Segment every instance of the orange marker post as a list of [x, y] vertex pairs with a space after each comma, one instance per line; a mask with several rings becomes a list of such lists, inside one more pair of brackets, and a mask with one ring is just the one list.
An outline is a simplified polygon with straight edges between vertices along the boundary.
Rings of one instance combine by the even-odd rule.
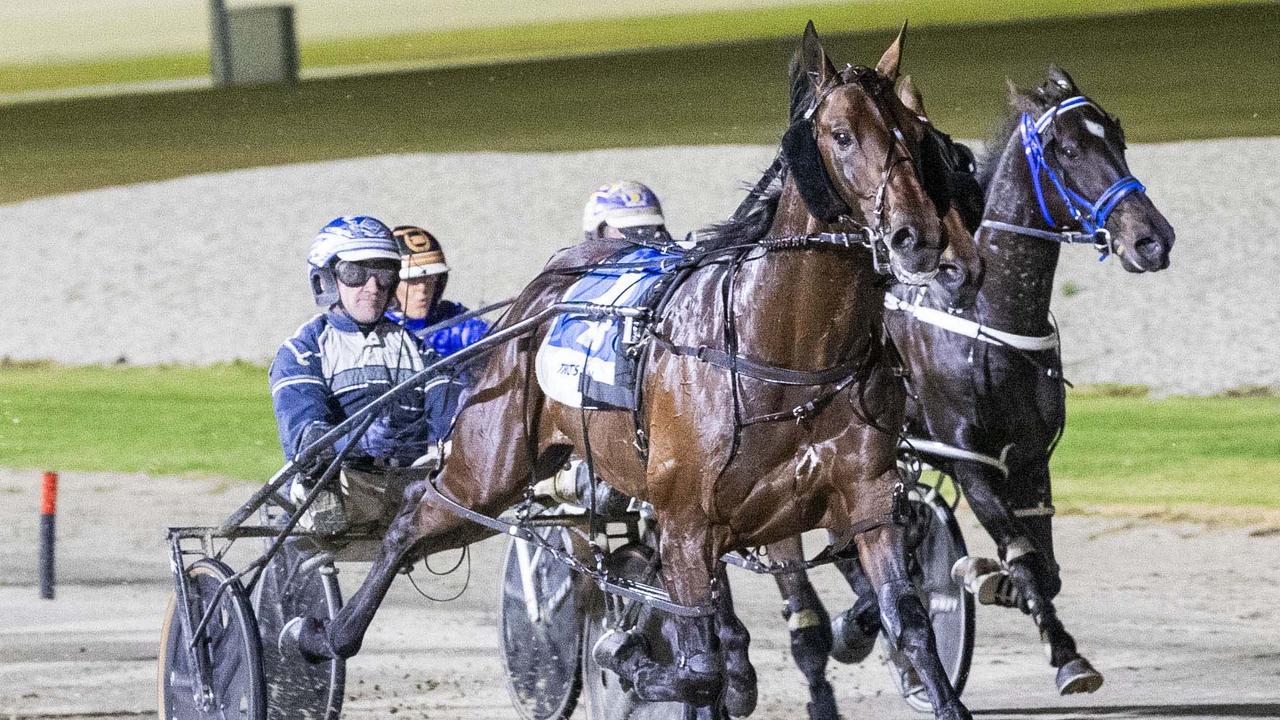
[[56, 505], [58, 476], [56, 472], [47, 471], [43, 474], [42, 483], [41, 510], [41, 533], [39, 559], [40, 585], [40, 596], [44, 599], [54, 599], [55, 571], [54, 562]]

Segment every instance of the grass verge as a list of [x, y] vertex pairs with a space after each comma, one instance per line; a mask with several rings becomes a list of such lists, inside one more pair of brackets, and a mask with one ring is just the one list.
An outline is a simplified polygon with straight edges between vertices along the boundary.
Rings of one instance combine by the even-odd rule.
[[[0, 203], [49, 194], [239, 168], [392, 153], [432, 151], [553, 151], [682, 144], [775, 143], [785, 127], [786, 69], [795, 38], [694, 47], [310, 81], [295, 87], [236, 88], [0, 106]], [[1274, 72], [1274, 38], [1280, 35], [1280, 16], [1271, 5], [1185, 9], [1105, 18], [1052, 19], [967, 27], [925, 27], [912, 34], [903, 65], [921, 85], [932, 117], [946, 130], [961, 137], [983, 137], [1001, 112], [1006, 75], [1026, 84], [1038, 81], [1050, 61], [1068, 67], [1084, 90], [1124, 119], [1131, 142], [1274, 134], [1280, 125], [1280, 74]], [[837, 61], [873, 63], [892, 38], [891, 30], [827, 37], [827, 48]]]
[[[202, 368], [0, 366], [0, 463], [5, 466], [91, 471], [138, 471], [151, 473], [213, 475], [252, 481], [264, 481], [281, 463], [264, 368], [243, 363]], [[1280, 509], [1280, 396], [1150, 399], [1128, 387], [1071, 393], [1068, 430], [1053, 460], [1055, 500], [1065, 506], [1111, 505], [1165, 509], [1182, 507]]]

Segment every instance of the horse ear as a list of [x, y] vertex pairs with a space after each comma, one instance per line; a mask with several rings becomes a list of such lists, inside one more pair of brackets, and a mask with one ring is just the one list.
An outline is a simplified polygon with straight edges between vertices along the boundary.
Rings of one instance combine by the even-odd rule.
[[1055, 65], [1051, 64], [1048, 69], [1047, 75], [1049, 80], [1060, 88], [1073, 94], [1078, 94], [1078, 90], [1072, 78], [1066, 71]]
[[897, 92], [900, 102], [919, 118], [927, 118], [927, 114], [924, 107], [922, 98], [910, 75], [906, 75], [901, 78], [898, 85]]
[[905, 43], [905, 38], [908, 25], [905, 21], [897, 37], [885, 52], [876, 67], [877, 72], [894, 81], [898, 78], [901, 56]]
[[1039, 109], [1035, 102], [1030, 99], [1027, 94], [1020, 90], [1012, 80], [1006, 78], [1006, 86], [1008, 94], [1008, 102], [1011, 107], [1020, 112], [1025, 112], [1033, 115], [1039, 112]]
[[799, 64], [799, 70], [809, 78], [812, 87], [822, 87], [833, 81], [837, 75], [837, 71], [824, 50], [811, 19], [806, 26], [798, 52]]

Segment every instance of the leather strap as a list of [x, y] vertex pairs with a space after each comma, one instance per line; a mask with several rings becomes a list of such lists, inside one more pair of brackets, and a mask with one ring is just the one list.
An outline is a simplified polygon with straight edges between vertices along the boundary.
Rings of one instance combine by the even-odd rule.
[[806, 371], [794, 370], [758, 363], [740, 355], [733, 357], [721, 350], [704, 346], [695, 347], [675, 344], [668, 339], [654, 332], [651, 336], [656, 343], [672, 354], [693, 358], [721, 368], [732, 369], [743, 375], [764, 381], [787, 385], [806, 386], [816, 386], [837, 382], [853, 375], [859, 365], [855, 362], [849, 361], [820, 371]]

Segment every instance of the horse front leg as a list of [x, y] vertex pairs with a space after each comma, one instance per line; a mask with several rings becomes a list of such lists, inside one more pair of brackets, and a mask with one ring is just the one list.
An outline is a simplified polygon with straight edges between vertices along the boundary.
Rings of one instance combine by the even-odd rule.
[[691, 617], [676, 616], [671, 619], [676, 632], [676, 658], [674, 664], [654, 660], [642, 635], [613, 630], [604, 634], [592, 649], [593, 657], [600, 666], [611, 670], [631, 684], [640, 699], [650, 702], [684, 702], [689, 706], [686, 717], [721, 717], [724, 712], [722, 697], [724, 687], [725, 661], [717, 626], [717, 615], [720, 611], [712, 591], [713, 567], [719, 560], [712, 558], [706, 526], [662, 516], [658, 524], [664, 529], [661, 541], [662, 576], [673, 600], [680, 604], [705, 608], [707, 614]]
[[[1104, 678], [1078, 651], [1075, 641], [1059, 618], [1053, 602], [1061, 587], [1059, 569], [1053, 558], [1051, 516], [1020, 518], [1015, 515], [1003, 496], [994, 490], [994, 483], [1004, 480], [995, 470], [975, 463], [956, 463], [956, 476], [976, 516], [996, 542], [1005, 566], [1004, 572], [984, 572], [976, 567], [963, 578], [967, 587], [984, 603], [1018, 607], [1031, 616], [1036, 626], [1052, 667], [1056, 668], [1056, 684], [1060, 694], [1091, 693], [1103, 686]], [[1026, 488], [1048, 488], [1048, 464], [1008, 484], [1009, 493], [1019, 489], [1018, 505], [1030, 508], [1035, 504]]]
[[750, 633], [736, 614], [726, 569], [724, 563], [717, 563], [716, 584], [718, 595], [716, 606], [717, 634], [724, 657], [725, 673], [724, 706], [729, 715], [735, 717], [747, 717], [754, 711], [758, 700], [756, 672], [749, 659]]
[[861, 533], [856, 537], [862, 566], [877, 591], [882, 624], [892, 645], [905, 655], [917, 672], [933, 707], [935, 716], [942, 720], [971, 720], [971, 716], [950, 684], [947, 674], [937, 654], [936, 643], [929, 617], [917, 594], [905, 565], [906, 547], [902, 528], [890, 524]]
[[[784, 600], [783, 616], [788, 626], [792, 659], [806, 678], [810, 698], [807, 709], [810, 720], [837, 720], [838, 714], [833, 688], [825, 675], [828, 657], [832, 649], [832, 632], [828, 614], [811, 583], [807, 572], [801, 569], [793, 572], [775, 574], [775, 581]], [[791, 563], [803, 563], [803, 547], [800, 535], [768, 546], [769, 557], [776, 562]]]

